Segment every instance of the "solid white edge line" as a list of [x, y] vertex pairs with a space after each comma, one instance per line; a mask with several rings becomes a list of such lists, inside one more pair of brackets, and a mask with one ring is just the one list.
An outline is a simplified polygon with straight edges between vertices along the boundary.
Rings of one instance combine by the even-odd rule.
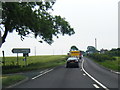
[[88, 73], [87, 73], [83, 67], [84, 59], [82, 58], [83, 59], [82, 62], [82, 69], [84, 73], [85, 73], [93, 80], [102, 87], [107, 90], [109, 90], [109, 89], [97, 80], [94, 78]]
[[94, 84], [92, 85], [96, 88], [100, 88], [98, 85]]
[[51, 69], [47, 71], [34, 77], [31, 79], [33, 80], [49, 72], [53, 70], [54, 69]]

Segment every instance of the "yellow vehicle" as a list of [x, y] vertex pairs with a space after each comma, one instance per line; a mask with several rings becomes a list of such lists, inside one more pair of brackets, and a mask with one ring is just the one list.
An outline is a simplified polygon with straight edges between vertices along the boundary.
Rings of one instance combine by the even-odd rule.
[[81, 59], [81, 52], [79, 51], [70, 51], [69, 55], [72, 57], [79, 57], [77, 58]]

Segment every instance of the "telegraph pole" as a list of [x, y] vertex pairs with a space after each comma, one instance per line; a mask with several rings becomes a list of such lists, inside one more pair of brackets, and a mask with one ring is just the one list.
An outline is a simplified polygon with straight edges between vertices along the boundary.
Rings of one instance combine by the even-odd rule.
[[2, 39], [1, 30], [0, 33], [0, 48], [2, 45]]
[[35, 47], [35, 57], [36, 55], [36, 45]]
[[53, 50], [53, 56], [54, 54], [54, 48]]
[[95, 37], [95, 47], [97, 51], [97, 39]]

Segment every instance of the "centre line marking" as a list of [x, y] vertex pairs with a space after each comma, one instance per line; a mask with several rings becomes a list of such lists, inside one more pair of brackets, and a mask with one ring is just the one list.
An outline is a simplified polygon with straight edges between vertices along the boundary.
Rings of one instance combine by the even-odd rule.
[[53, 70], [54, 69], [51, 69], [47, 71], [34, 77], [31, 79], [33, 80], [49, 72]]
[[46, 69], [44, 70], [39, 72], [42, 73], [48, 71], [48, 69]]
[[88, 73], [87, 72], [83, 67], [84, 59], [82, 61], [82, 68], [83, 72], [87, 75], [94, 81], [99, 85], [106, 90], [110, 90], [109, 89], [97, 80]]

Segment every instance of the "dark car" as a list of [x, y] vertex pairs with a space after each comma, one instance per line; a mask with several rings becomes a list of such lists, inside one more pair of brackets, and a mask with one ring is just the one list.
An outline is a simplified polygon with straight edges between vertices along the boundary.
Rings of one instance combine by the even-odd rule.
[[66, 68], [72, 67], [79, 68], [79, 59], [76, 57], [69, 57], [67, 60], [66, 64]]

